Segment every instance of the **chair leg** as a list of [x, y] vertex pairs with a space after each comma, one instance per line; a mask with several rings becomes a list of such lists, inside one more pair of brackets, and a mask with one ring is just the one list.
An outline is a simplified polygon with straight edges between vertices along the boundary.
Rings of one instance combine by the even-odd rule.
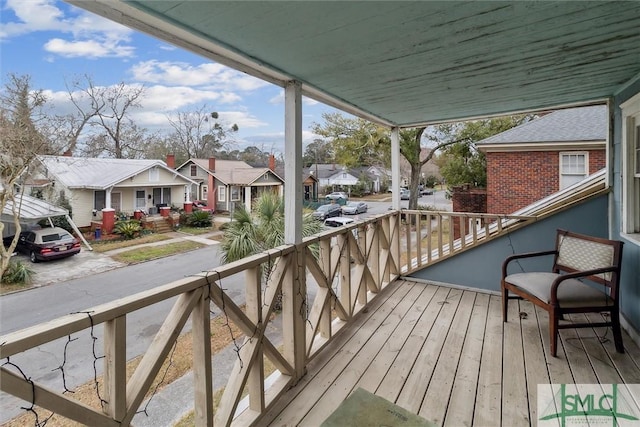
[[549, 318], [550, 348], [550, 352], [552, 357], [556, 357], [557, 351], [558, 327], [558, 315], [553, 311], [549, 313]]
[[613, 310], [611, 313], [612, 331], [613, 329], [614, 340], [616, 351], [619, 353], [624, 353], [624, 347], [622, 337], [620, 322], [619, 317], [619, 313]]
[[508, 304], [508, 291], [505, 287], [503, 282], [502, 287], [502, 306], [503, 322], [507, 322]]

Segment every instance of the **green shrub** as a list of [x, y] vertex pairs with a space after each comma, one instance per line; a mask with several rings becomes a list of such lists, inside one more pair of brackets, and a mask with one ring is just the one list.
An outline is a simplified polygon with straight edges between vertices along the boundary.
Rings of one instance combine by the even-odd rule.
[[228, 229], [229, 227], [229, 222], [224, 222], [220, 224], [218, 228], [220, 231], [224, 231]]
[[142, 228], [138, 220], [127, 220], [125, 221], [117, 221], [115, 225], [114, 232], [115, 233], [120, 235], [126, 239], [133, 239], [141, 232]]
[[210, 213], [205, 211], [193, 211], [187, 218], [186, 224], [189, 226], [199, 228], [210, 227], [212, 224], [212, 217]]
[[32, 277], [35, 273], [31, 268], [24, 264], [20, 260], [15, 262], [10, 262], [8, 267], [2, 276], [2, 282], [9, 284], [22, 284], [26, 285], [31, 283]]

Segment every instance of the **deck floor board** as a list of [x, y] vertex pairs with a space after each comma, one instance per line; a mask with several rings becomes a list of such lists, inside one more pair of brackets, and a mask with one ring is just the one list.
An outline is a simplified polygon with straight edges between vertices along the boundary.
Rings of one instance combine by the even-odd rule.
[[[509, 305], [509, 322], [503, 323], [499, 296], [403, 280], [394, 284], [364, 313], [348, 326], [310, 363], [307, 375], [267, 412], [257, 425], [287, 426], [319, 426], [356, 388], [361, 387], [439, 425], [454, 426], [537, 426], [537, 394], [539, 385], [551, 384], [619, 383], [640, 383], [640, 348], [624, 333], [625, 354], [615, 352], [611, 332], [602, 327], [561, 330], [558, 346], [558, 357], [549, 357], [548, 318], [546, 312], [525, 301], [512, 300]], [[571, 316], [568, 320], [598, 322], [598, 314]]]

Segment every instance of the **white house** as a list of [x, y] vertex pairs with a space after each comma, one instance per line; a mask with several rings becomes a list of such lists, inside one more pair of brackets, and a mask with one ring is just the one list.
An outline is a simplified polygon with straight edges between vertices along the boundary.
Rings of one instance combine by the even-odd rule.
[[68, 200], [74, 222], [80, 227], [89, 227], [92, 220], [101, 220], [101, 211], [105, 208], [111, 208], [118, 212], [132, 213], [136, 210], [142, 210], [148, 213], [155, 213], [160, 206], [183, 207], [184, 202], [191, 200], [190, 189], [195, 182], [172, 169], [168, 168], [164, 162], [159, 160], [120, 159], [106, 158], [85, 158], [62, 156], [40, 156], [36, 159], [39, 164], [31, 180], [26, 183], [26, 192], [39, 193], [46, 200], [57, 202], [62, 197]]

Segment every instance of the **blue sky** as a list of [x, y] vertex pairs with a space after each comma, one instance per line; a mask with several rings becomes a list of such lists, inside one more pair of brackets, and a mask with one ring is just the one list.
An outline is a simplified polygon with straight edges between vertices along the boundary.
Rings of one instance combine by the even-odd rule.
[[[8, 73], [31, 76], [32, 88], [45, 90], [49, 106], [59, 112], [72, 111], [65, 83], [86, 74], [99, 86], [110, 86], [121, 82], [132, 85], [144, 85], [146, 89], [141, 108], [132, 116], [138, 125], [153, 131], [170, 131], [166, 116], [178, 111], [196, 110], [205, 104], [213, 111], [218, 111], [221, 118], [229, 124], [236, 123], [241, 128], [237, 137], [239, 150], [252, 144], [266, 151], [283, 152], [284, 118], [283, 89], [210, 61], [57, 0], [0, 0], [0, 68], [3, 84]], [[309, 127], [312, 122], [321, 122], [321, 112], [336, 110], [306, 98], [303, 107], [305, 144], [314, 139]]]

